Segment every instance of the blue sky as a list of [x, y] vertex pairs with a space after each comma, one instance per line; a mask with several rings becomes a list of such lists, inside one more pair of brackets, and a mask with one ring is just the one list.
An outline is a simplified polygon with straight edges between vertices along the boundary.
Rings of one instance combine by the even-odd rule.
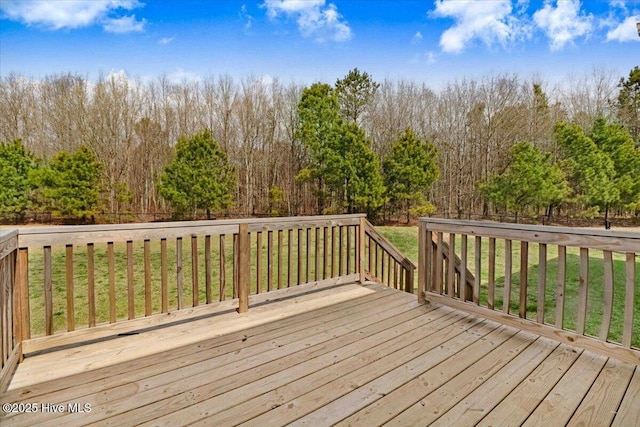
[[640, 20], [640, 1], [604, 0], [396, 0], [243, 0], [100, 0], [82, 1], [60, 0], [0, 0], [0, 76], [15, 72], [37, 79], [50, 74], [73, 72], [95, 80], [99, 75], [124, 70], [131, 78], [152, 79], [165, 75], [175, 81], [201, 79], [209, 75], [229, 74], [238, 79], [252, 75], [276, 77], [285, 82], [311, 83], [317, 81], [333, 82], [355, 67], [368, 72], [377, 80], [404, 78], [437, 87], [456, 78], [469, 77], [474, 78], [493, 73], [517, 73], [525, 77], [535, 74], [551, 80], [600, 68], [626, 76], [632, 67], [640, 64], [640, 41], [635, 24]]

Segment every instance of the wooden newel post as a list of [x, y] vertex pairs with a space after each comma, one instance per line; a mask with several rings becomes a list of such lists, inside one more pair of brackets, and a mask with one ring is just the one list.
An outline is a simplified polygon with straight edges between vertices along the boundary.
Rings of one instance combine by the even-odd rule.
[[367, 222], [366, 217], [361, 217], [358, 229], [357, 250], [357, 265], [359, 276], [359, 282], [364, 284], [365, 280], [365, 250], [366, 228], [366, 224]]
[[418, 247], [419, 251], [418, 258], [418, 300], [421, 304], [426, 302], [424, 294], [427, 287], [427, 277], [431, 274], [427, 269], [428, 265], [427, 260], [427, 254], [430, 253], [432, 242], [427, 239], [427, 231], [425, 222], [421, 221], [419, 222]]
[[250, 239], [248, 229], [248, 224], [244, 223], [239, 225], [238, 240], [238, 255], [237, 260], [238, 264], [237, 268], [238, 280], [238, 296], [239, 300], [238, 313], [243, 313], [248, 311], [249, 281], [250, 279]]

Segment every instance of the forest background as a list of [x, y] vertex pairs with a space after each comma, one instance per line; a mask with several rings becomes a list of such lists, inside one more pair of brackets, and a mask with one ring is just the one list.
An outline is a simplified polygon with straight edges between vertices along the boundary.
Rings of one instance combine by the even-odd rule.
[[[540, 77], [524, 79], [516, 75], [492, 74], [480, 79], [462, 79], [451, 82], [436, 91], [423, 84], [400, 80], [375, 81], [368, 73], [354, 69], [333, 84], [317, 83], [308, 87], [252, 76], [237, 81], [226, 75], [176, 83], [164, 76], [148, 82], [133, 79], [123, 73], [113, 73], [92, 81], [76, 74], [54, 75], [36, 81], [15, 73], [0, 79], [0, 219], [11, 222], [24, 221], [43, 212], [78, 222], [141, 219], [153, 215], [189, 218], [206, 216], [295, 215], [365, 211], [373, 218], [386, 219], [431, 214], [459, 217], [496, 214], [592, 217], [603, 215], [637, 218], [640, 213], [640, 68], [636, 67], [623, 77], [597, 69], [552, 85]], [[208, 201], [195, 200], [200, 185], [217, 195]], [[198, 165], [192, 160], [203, 156], [211, 160]], [[209, 176], [209, 184], [198, 180]]]

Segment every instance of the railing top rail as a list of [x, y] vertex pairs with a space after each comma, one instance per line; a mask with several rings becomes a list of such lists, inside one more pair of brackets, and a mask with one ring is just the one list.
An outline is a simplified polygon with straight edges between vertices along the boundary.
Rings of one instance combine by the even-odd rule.
[[12, 229], [0, 229], [0, 259], [2, 259], [8, 255], [16, 249], [17, 249], [18, 245], [17, 236], [18, 238], [18, 230]]
[[365, 214], [353, 214], [351, 215], [309, 216], [265, 218], [228, 219], [221, 220], [144, 223], [95, 225], [32, 227], [22, 227], [18, 229], [21, 247], [36, 246], [52, 246], [58, 244], [99, 242], [182, 236], [190, 234], [203, 235], [209, 233], [215, 234], [236, 233], [240, 224], [249, 224], [249, 231], [272, 230], [287, 228], [298, 225], [303, 226], [348, 225], [356, 225]]
[[11, 239], [12, 238], [16, 237], [18, 234], [18, 230], [17, 228], [15, 229], [0, 229], [0, 243], [4, 242]]
[[424, 218], [420, 218], [420, 223], [425, 223], [428, 228], [434, 231], [453, 232], [474, 235], [518, 240], [542, 243], [549, 243], [568, 246], [576, 246], [615, 251], [630, 252], [640, 252], [640, 233], [628, 231], [612, 230], [601, 230], [582, 228], [530, 225], [476, 221]]

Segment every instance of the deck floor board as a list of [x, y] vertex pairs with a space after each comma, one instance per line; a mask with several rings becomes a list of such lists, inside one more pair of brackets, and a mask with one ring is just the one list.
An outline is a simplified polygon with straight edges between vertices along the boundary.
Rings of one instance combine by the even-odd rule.
[[[168, 425], [324, 426], [427, 425], [566, 425], [639, 425], [640, 389], [639, 367], [548, 339], [433, 302], [420, 306], [413, 295], [375, 285], [344, 284], [322, 288], [276, 291], [242, 315], [224, 309], [205, 317], [207, 308], [199, 308], [196, 319], [157, 327], [158, 318], [149, 322], [155, 327], [139, 330], [138, 334], [31, 354], [19, 367], [8, 391], [0, 397], [2, 403], [62, 404], [63, 413], [44, 412], [17, 414], [1, 414], [1, 426]], [[90, 413], [70, 413], [70, 408], [82, 408], [85, 403], [91, 406]], [[104, 327], [100, 333], [103, 338], [108, 332]], [[52, 341], [64, 343], [64, 336]], [[113, 331], [122, 332], [123, 324]]]

